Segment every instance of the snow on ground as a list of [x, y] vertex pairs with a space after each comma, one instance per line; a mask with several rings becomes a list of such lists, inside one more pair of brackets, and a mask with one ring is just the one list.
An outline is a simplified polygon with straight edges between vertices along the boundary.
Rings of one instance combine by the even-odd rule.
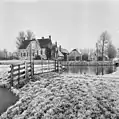
[[10, 65], [0, 65], [0, 77], [1, 79], [2, 75], [10, 70]]
[[8, 108], [6, 112], [2, 114], [0, 118], [3, 119], [56, 119], [118, 119], [119, 117], [119, 80], [114, 78], [108, 78], [92, 76], [85, 75], [75, 76], [62, 75], [54, 73], [50, 73], [46, 74], [36, 75], [33, 81], [31, 81], [22, 88], [16, 93], [18, 93], [20, 98], [18, 102], [14, 105]]
[[0, 86], [7, 85], [8, 83], [8, 76], [9, 76], [8, 72], [10, 69], [10, 65], [0, 65]]

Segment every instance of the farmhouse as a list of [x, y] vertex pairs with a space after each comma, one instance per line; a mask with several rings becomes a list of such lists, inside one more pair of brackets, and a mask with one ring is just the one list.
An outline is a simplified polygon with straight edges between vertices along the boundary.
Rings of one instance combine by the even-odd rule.
[[45, 38], [43, 37], [40, 39], [25, 40], [23, 42], [19, 48], [18, 52], [20, 60], [21, 59], [26, 59], [24, 60], [29, 59], [30, 59], [30, 56], [32, 60], [34, 58], [38, 56], [39, 56], [45, 59], [47, 58], [46, 54], [46, 50], [47, 48], [52, 49], [52, 45], [51, 36], [47, 37], [49, 38]]
[[68, 58], [70, 60], [78, 60], [76, 61], [81, 60], [81, 53], [76, 49], [74, 49], [69, 53]]

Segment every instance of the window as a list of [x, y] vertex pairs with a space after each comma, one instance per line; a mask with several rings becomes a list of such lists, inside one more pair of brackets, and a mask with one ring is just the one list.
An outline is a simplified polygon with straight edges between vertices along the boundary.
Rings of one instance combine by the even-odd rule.
[[28, 51], [27, 53], [27, 58], [28, 56]]
[[41, 56], [42, 54], [42, 48], [41, 50]]
[[22, 56], [22, 51], [21, 53], [21, 58]]
[[26, 53], [24, 53], [24, 56], [26, 56]]
[[35, 55], [34, 51], [32, 55], [34, 56]]

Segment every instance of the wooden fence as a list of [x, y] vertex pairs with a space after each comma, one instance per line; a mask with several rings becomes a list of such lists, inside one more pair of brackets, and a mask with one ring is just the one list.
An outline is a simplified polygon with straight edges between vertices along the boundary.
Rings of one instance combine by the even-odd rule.
[[61, 63], [59, 61], [53, 60], [55, 61], [46, 61], [39, 64], [35, 64], [34, 67], [34, 74], [40, 74], [50, 72], [56, 71], [55, 72], [59, 71], [62, 67], [61, 68]]
[[9, 77], [7, 78], [10, 78], [10, 85], [13, 86], [18, 86], [16, 85], [20, 86], [20, 84], [22, 84], [26, 82], [31, 78], [33, 77], [34, 73], [34, 65], [32, 61], [32, 63], [28, 62], [26, 63], [25, 61], [24, 63], [16, 64], [11, 64], [10, 67], [10, 71], [7, 73], [9, 73]]
[[10, 85], [13, 86], [18, 86], [18, 87], [23, 84], [24, 84], [30, 80], [32, 77], [33, 79], [34, 74], [39, 74], [53, 71], [57, 71], [55, 72], [59, 71], [60, 68], [61, 70], [61, 63], [57, 61], [49, 62], [49, 60], [46, 64], [46, 61], [44, 65], [43, 62], [40, 64], [36, 64], [35, 66], [33, 62], [29, 63], [31, 62], [26, 62], [18, 64], [11, 64], [10, 67], [10, 71], [8, 71], [10, 80]]

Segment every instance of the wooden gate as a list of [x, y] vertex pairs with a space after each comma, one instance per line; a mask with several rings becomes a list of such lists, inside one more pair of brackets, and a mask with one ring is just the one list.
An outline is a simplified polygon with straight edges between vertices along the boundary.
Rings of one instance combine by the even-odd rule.
[[29, 79], [33, 78], [34, 72], [34, 64], [32, 61], [31, 63], [29, 62], [26, 63], [25, 61], [24, 63], [16, 64], [11, 64], [10, 67], [10, 71], [7, 73], [9, 73], [9, 77], [7, 78], [10, 78], [10, 85], [13, 86], [18, 86], [19, 88], [19, 85], [23, 84], [29, 81]]

